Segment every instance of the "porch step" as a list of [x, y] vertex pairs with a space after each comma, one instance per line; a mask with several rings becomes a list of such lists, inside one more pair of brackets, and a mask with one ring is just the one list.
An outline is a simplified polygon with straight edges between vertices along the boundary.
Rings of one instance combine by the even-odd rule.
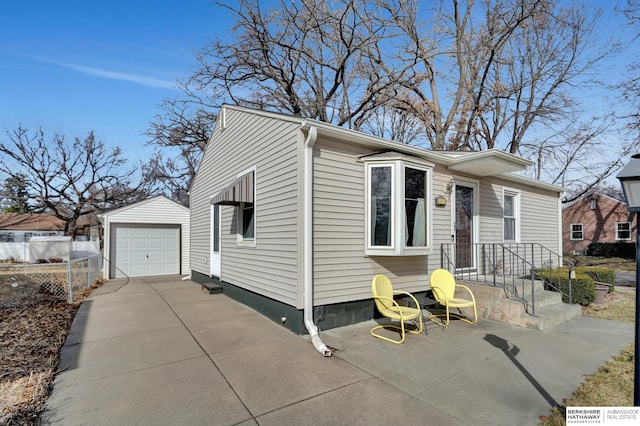
[[[576, 304], [567, 304], [562, 302], [561, 293], [545, 290], [539, 285], [535, 285], [536, 289], [534, 294], [536, 306], [534, 317], [527, 312], [523, 303], [513, 299], [507, 299], [504, 289], [490, 285], [469, 281], [459, 282], [468, 286], [474, 294], [479, 317], [518, 326], [544, 331], [567, 321], [581, 314], [581, 307]], [[530, 293], [524, 297], [530, 302], [531, 297]]]
[[214, 283], [203, 283], [201, 284], [203, 292], [205, 288], [208, 290], [209, 294], [218, 294], [223, 292], [223, 288], [219, 285]]

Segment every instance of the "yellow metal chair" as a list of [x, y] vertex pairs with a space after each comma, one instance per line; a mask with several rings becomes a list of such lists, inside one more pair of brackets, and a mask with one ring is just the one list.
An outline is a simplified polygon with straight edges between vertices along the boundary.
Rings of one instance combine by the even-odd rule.
[[[449, 271], [442, 269], [437, 269], [431, 274], [430, 283], [434, 297], [441, 305], [445, 306], [446, 312], [446, 320], [441, 325], [446, 328], [449, 324], [450, 314], [470, 324], [476, 324], [478, 319], [475, 298], [472, 292], [467, 286], [460, 284], [456, 284], [454, 276]], [[473, 307], [474, 317], [473, 321], [463, 314], [450, 313], [450, 308], [457, 308], [461, 313], [460, 308], [470, 308]], [[469, 298], [465, 298], [455, 297], [455, 292], [457, 288], [464, 289]], [[431, 315], [437, 317], [442, 316], [442, 314]]]
[[[375, 303], [378, 310], [384, 317], [400, 321], [400, 326], [392, 324], [380, 325], [371, 329], [371, 335], [378, 338], [397, 344], [403, 343], [405, 339], [405, 331], [412, 334], [419, 334], [423, 331], [422, 312], [420, 305], [412, 294], [402, 291], [394, 291], [391, 282], [387, 276], [380, 274], [374, 277], [372, 281], [372, 292]], [[401, 339], [397, 340], [386, 337], [374, 332], [382, 328], [390, 328], [401, 331]], [[399, 305], [393, 296], [401, 294], [407, 296], [414, 302], [416, 307], [404, 306]], [[419, 326], [418, 330], [405, 329], [405, 321], [411, 321], [418, 320]]]

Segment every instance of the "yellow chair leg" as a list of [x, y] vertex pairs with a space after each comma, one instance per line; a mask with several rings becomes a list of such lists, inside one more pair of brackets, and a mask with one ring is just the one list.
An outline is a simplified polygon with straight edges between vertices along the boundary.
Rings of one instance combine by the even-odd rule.
[[[405, 341], [406, 333], [415, 334], [421, 334], [423, 330], [423, 326], [422, 315], [418, 317], [419, 326], [419, 330], [405, 330], [404, 324], [404, 320], [400, 319], [401, 326], [399, 326], [392, 324], [379, 325], [371, 329], [370, 334], [373, 336], [389, 342], [397, 344], [401, 344]], [[392, 339], [373, 332], [382, 328], [390, 328], [401, 332], [401, 339], [399, 340]]]
[[[450, 322], [450, 315], [454, 315], [457, 318], [469, 324], [474, 325], [477, 323], [478, 319], [476, 305], [473, 306], [474, 316], [473, 320], [470, 319], [462, 313], [458, 314], [454, 313], [450, 314], [448, 305], [445, 305], [446, 313], [444, 314], [432, 314], [428, 319], [437, 324], [445, 329], [447, 328]], [[438, 321], [433, 320], [433, 317], [439, 318], [444, 317], [447, 319]]]

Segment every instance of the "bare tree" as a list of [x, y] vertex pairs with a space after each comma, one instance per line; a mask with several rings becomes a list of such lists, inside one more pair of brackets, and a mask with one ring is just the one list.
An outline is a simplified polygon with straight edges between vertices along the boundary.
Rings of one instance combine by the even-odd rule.
[[531, 172], [533, 178], [571, 189], [563, 201], [570, 202], [594, 190], [606, 186], [607, 179], [613, 176], [622, 165], [622, 160], [633, 151], [633, 146], [625, 142], [619, 131], [614, 128], [615, 118], [610, 114], [605, 117], [595, 117], [584, 122], [570, 122], [556, 132], [546, 137], [530, 143], [525, 142], [521, 143], [521, 149], [524, 154], [535, 161], [535, 167]]
[[153, 187], [155, 191], [163, 193], [172, 199], [188, 206], [188, 191], [215, 123], [216, 115], [212, 112], [213, 108], [209, 106], [189, 92], [189, 88], [183, 85], [184, 90], [190, 97], [185, 100], [167, 100], [162, 104], [163, 113], [157, 116], [147, 129], [146, 134], [150, 139], [148, 145], [157, 146], [156, 152], [144, 166], [144, 173], [147, 183]]
[[241, 0], [233, 5], [217, 3], [234, 21], [229, 39], [215, 39], [197, 52], [198, 68], [181, 84], [187, 100], [165, 102], [165, 116], [151, 124], [152, 142], [160, 146], [171, 141], [184, 148], [168, 163], [158, 157], [154, 167], [160, 176], [175, 176], [188, 181], [197, 150], [203, 149], [205, 138], [193, 137], [211, 133], [203, 124], [223, 102], [308, 117], [409, 143], [425, 144], [436, 150], [480, 150], [496, 148], [537, 159], [541, 153], [530, 147], [542, 142], [565, 128], [566, 143], [589, 146], [574, 138], [581, 130], [564, 126], [581, 111], [574, 87], [593, 84], [589, 71], [618, 45], [607, 41], [596, 43], [595, 32], [599, 15], [582, 7], [554, 0], [443, 0], [432, 2], [409, 0], [337, 0], [332, 2], [311, 0], [280, 1], [278, 7], [266, 8], [257, 0]]
[[258, 0], [239, 0], [237, 7], [224, 3], [217, 3], [232, 15], [235, 23], [229, 41], [216, 40], [199, 51], [196, 56], [200, 66], [188, 82], [193, 91], [208, 94], [208, 99], [226, 100], [241, 105], [284, 112], [358, 129], [369, 112], [388, 101], [393, 86], [410, 71], [405, 64], [386, 61], [390, 42], [397, 34], [397, 26], [391, 16], [381, 13], [364, 0], [338, 0], [331, 3], [313, 0], [287, 1], [281, 0], [277, 8], [264, 9]]
[[[636, 144], [640, 145], [640, 60], [636, 59], [628, 65], [628, 79], [620, 85], [623, 100], [630, 108], [630, 112], [623, 117], [627, 120], [627, 129], [629, 130], [631, 137], [635, 139]], [[637, 47], [637, 41], [640, 37], [640, 0], [627, 0], [626, 5], [619, 10], [626, 17], [628, 25], [631, 28], [635, 35], [632, 40], [633, 45]], [[631, 54], [637, 54], [635, 51]]]
[[416, 117], [405, 109], [398, 103], [392, 101], [387, 105], [381, 106], [369, 112], [367, 116], [364, 118], [361, 130], [367, 133], [377, 136], [389, 139], [402, 143], [418, 145], [424, 133], [423, 123]]
[[119, 148], [107, 149], [102, 142], [97, 140], [91, 131], [85, 139], [75, 138], [72, 143], [68, 143], [63, 136], [55, 135], [51, 141], [47, 141], [43, 131], [30, 132], [21, 126], [16, 130], [7, 132], [7, 140], [0, 143], [0, 172], [9, 177], [21, 177], [33, 212], [46, 212], [66, 221], [65, 233], [74, 236], [80, 218], [88, 218], [97, 213], [123, 206], [147, 197], [147, 192], [141, 184], [133, 183], [137, 168], [124, 169], [126, 161]]

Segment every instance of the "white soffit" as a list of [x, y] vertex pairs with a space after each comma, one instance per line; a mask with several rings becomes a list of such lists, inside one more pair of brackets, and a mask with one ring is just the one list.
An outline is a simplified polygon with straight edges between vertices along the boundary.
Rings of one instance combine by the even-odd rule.
[[449, 165], [447, 169], [452, 172], [457, 172], [477, 176], [489, 176], [520, 171], [524, 170], [532, 164], [530, 161], [499, 150], [488, 150], [461, 155], [455, 159], [453, 164]]

